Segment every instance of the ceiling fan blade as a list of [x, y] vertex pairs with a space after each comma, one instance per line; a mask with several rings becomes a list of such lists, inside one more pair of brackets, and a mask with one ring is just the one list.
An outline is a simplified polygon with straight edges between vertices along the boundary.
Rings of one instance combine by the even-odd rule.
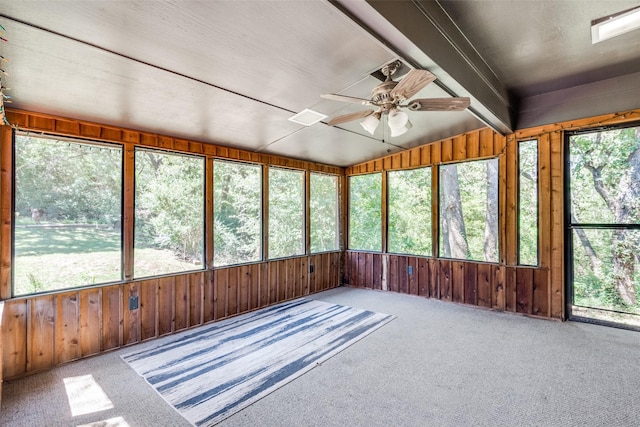
[[435, 80], [437, 77], [430, 72], [425, 70], [419, 70], [413, 69], [391, 90], [390, 95], [397, 99], [409, 99], [417, 93], [427, 85]]
[[372, 114], [375, 111], [371, 109], [370, 110], [366, 110], [354, 113], [338, 116], [332, 119], [327, 123], [329, 126], [333, 126], [347, 122], [364, 118]]
[[365, 105], [371, 105], [371, 104], [370, 100], [361, 98], [347, 96], [343, 95], [333, 94], [324, 94], [320, 97], [327, 99], [344, 102], [355, 103]]
[[409, 102], [406, 106], [410, 111], [461, 111], [470, 106], [470, 98], [466, 97], [460, 97], [456, 98], [434, 98], [416, 99]]

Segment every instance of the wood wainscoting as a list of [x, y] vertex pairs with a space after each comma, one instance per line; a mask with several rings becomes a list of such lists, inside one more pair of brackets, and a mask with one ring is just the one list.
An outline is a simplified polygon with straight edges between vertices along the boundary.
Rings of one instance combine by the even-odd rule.
[[[4, 314], [2, 318], [2, 346], [4, 378], [13, 378], [44, 370], [59, 364], [162, 336], [288, 300], [339, 286], [341, 252], [329, 252], [319, 254], [149, 279], [107, 286], [99, 286], [13, 299], [4, 302]], [[132, 297], [137, 298], [138, 308], [130, 309], [129, 304]]]
[[423, 257], [352, 251], [347, 251], [345, 255], [344, 274], [344, 282], [350, 286], [395, 292], [472, 305], [497, 310], [546, 317], [550, 317], [549, 297], [548, 270], [534, 267], [506, 267], [498, 264]]

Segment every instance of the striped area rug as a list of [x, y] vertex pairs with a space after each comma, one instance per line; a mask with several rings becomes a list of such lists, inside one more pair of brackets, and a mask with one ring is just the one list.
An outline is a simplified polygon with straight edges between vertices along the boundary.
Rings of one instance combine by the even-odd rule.
[[192, 424], [199, 426], [211, 426], [242, 409], [306, 372], [393, 319], [395, 316], [352, 308], [309, 299], [298, 299], [208, 325], [163, 339], [158, 345], [121, 356], [131, 367], [159, 392], [161, 396]]

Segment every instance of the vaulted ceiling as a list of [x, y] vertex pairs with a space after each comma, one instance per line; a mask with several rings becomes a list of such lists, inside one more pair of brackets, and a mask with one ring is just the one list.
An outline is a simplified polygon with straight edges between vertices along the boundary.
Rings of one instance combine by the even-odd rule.
[[[13, 102], [12, 107], [331, 164], [345, 166], [489, 125], [502, 134], [526, 127], [640, 107], [640, 30], [596, 44], [591, 45], [590, 21], [637, 6], [637, 1], [541, 1], [376, 1], [354, 0], [328, 1], [28, 1], [0, 0], [0, 20], [7, 42], [0, 44], [0, 54], [9, 59], [1, 80]], [[326, 124], [331, 117], [362, 110], [364, 106], [323, 99], [320, 94], [337, 93], [366, 99], [380, 80], [379, 68], [397, 58], [405, 64], [397, 79], [412, 68], [427, 69], [438, 79], [414, 96], [418, 98], [459, 96], [471, 98], [471, 108], [462, 112], [407, 112], [414, 127], [402, 136], [392, 138], [384, 125], [372, 136], [355, 121], [332, 127]], [[309, 127], [286, 120], [307, 107], [330, 117]]]

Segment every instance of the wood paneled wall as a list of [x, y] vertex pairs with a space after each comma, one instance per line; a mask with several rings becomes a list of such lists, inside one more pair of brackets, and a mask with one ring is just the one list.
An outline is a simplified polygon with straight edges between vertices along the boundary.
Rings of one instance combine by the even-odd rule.
[[[86, 288], [5, 301], [2, 331], [4, 378], [10, 378], [47, 369], [56, 365], [120, 347], [145, 341], [284, 301], [339, 286], [339, 266], [341, 255], [338, 251], [313, 255], [144, 280], [108, 286]], [[138, 297], [139, 309], [129, 310], [129, 297]], [[313, 265], [313, 272], [309, 272], [309, 265]]]
[[[500, 262], [495, 264], [430, 257], [403, 256], [392, 254], [349, 251], [345, 252], [344, 281], [352, 286], [406, 293], [518, 313], [559, 319], [563, 319], [565, 311], [564, 216], [564, 132], [640, 120], [640, 109], [516, 131], [513, 135], [502, 136], [487, 128], [417, 147], [347, 168], [346, 175], [351, 175], [410, 168], [486, 158], [498, 157], [500, 162], [499, 179], [499, 234]], [[518, 142], [533, 139], [538, 141], [538, 173], [539, 263], [537, 267], [519, 266], [517, 225], [518, 201]], [[433, 225], [437, 224], [437, 210], [433, 214]], [[437, 209], [438, 200], [434, 197], [433, 208]]]
[[[331, 252], [222, 268], [213, 268], [213, 231], [211, 226], [213, 211], [212, 167], [214, 158], [244, 161], [316, 172], [344, 175], [343, 168], [224, 147], [30, 112], [11, 110], [6, 114], [11, 123], [24, 130], [119, 143], [124, 147], [124, 215], [123, 220], [124, 282], [111, 285], [97, 286], [15, 298], [11, 296], [12, 160], [11, 128], [1, 125], [0, 172], [0, 298], [4, 305], [4, 313], [1, 318], [2, 360], [4, 378], [13, 378], [50, 368], [58, 364], [151, 339], [340, 285], [341, 252]], [[207, 269], [201, 271], [133, 281], [133, 217], [133, 152], [139, 146], [202, 155], [207, 159], [206, 209], [207, 223], [205, 231]], [[138, 309], [129, 309], [129, 303], [131, 297], [138, 298]]]

